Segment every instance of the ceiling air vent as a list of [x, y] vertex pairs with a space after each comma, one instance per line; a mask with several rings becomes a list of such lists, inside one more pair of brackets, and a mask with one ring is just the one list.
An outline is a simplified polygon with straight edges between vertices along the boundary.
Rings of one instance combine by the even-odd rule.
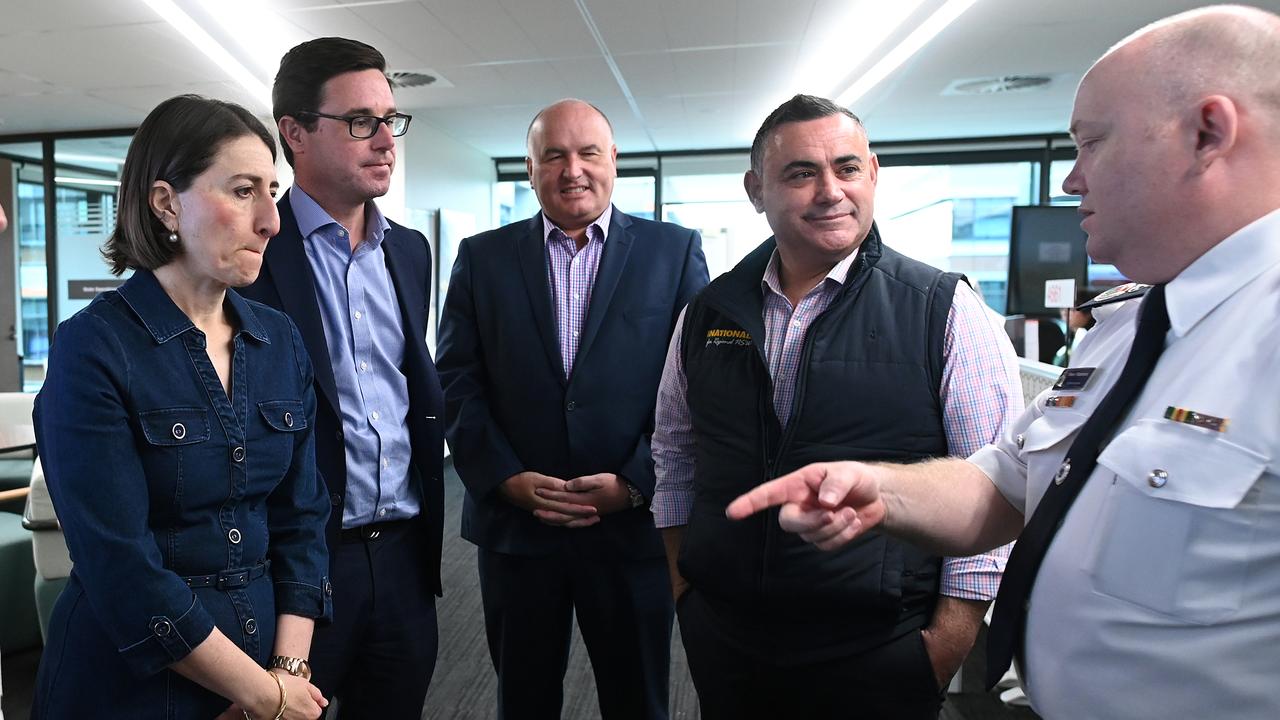
[[1052, 82], [1052, 78], [1044, 75], [1007, 75], [993, 77], [960, 79], [954, 81], [943, 91], [942, 95], [984, 95], [1000, 93], [1025, 92], [1044, 88]]
[[393, 87], [400, 88], [408, 88], [423, 87], [437, 83], [438, 78], [434, 75], [422, 72], [404, 71], [395, 71], [386, 73]]

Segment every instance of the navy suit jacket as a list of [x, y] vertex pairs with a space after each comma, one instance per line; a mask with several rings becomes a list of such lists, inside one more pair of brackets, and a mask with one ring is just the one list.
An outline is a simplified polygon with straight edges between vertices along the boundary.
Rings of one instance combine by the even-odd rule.
[[[407, 379], [409, 398], [408, 425], [412, 450], [411, 473], [419, 483], [426, 555], [437, 596], [441, 591], [439, 577], [443, 524], [443, 397], [436, 369], [425, 343], [431, 283], [431, 250], [423, 234], [391, 222], [382, 246], [400, 308], [405, 335], [405, 352], [402, 369]], [[325, 533], [331, 549], [336, 545], [342, 521], [347, 475], [339, 400], [316, 295], [313, 272], [286, 191], [277, 204], [281, 221], [280, 232], [268, 243], [260, 276], [253, 284], [241, 290], [241, 294], [287, 313], [297, 326], [314, 367], [317, 402], [316, 439], [317, 471], [327, 485], [332, 509]]]
[[655, 482], [650, 446], [656, 395], [672, 330], [682, 308], [709, 281], [699, 233], [679, 226], [629, 217], [614, 209], [571, 376], [564, 376], [545, 251], [542, 215], [468, 238], [460, 244], [441, 319], [439, 367], [446, 395], [446, 431], [457, 470], [466, 488], [462, 525], [462, 536], [481, 547], [498, 552], [522, 555], [546, 555], [573, 544], [582, 552], [598, 556], [634, 558], [661, 556], [664, 550], [648, 507], [620, 511], [587, 528], [571, 529], [548, 526], [503, 499], [495, 489], [508, 478], [527, 469], [562, 479], [603, 472], [619, 474], [651, 499]]

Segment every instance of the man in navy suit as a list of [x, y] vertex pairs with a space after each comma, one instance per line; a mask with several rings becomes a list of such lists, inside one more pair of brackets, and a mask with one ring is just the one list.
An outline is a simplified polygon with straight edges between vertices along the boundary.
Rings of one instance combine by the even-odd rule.
[[447, 433], [457, 470], [466, 488], [462, 534], [476, 545], [490, 652], [499, 680], [499, 718], [559, 718], [574, 612], [594, 668], [603, 718], [667, 718], [670, 639], [673, 609], [662, 544], [647, 506], [655, 484], [649, 445], [656, 393], [670, 332], [682, 308], [709, 280], [697, 231], [628, 216], [610, 205], [617, 161], [611, 126], [601, 111], [582, 101], [566, 99], [540, 111], [529, 128], [527, 170], [543, 211], [533, 218], [466, 239], [461, 243], [442, 316], [438, 364], [445, 389]]
[[[273, 104], [285, 157], [294, 168], [295, 184], [278, 202], [282, 230], [268, 245], [260, 278], [243, 293], [288, 313], [298, 327], [314, 365], [317, 390], [317, 468], [327, 486], [333, 508], [327, 534], [330, 547], [334, 624], [316, 631], [309, 660], [314, 682], [329, 698], [336, 695], [341, 718], [419, 718], [435, 663], [438, 639], [436, 616], [442, 533], [442, 392], [425, 340], [431, 272], [430, 250], [424, 235], [386, 220], [373, 200], [387, 193], [395, 159], [395, 138], [408, 130], [409, 117], [397, 112], [381, 53], [366, 44], [340, 38], [324, 38], [300, 44], [284, 56], [273, 90]], [[284, 671], [306, 672], [306, 668], [286, 660], [279, 663]]]

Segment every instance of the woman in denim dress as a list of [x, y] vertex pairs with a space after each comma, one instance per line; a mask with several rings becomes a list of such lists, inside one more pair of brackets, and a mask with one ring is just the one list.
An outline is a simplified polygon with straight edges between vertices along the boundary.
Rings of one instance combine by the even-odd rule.
[[116, 228], [103, 251], [115, 274], [136, 271], [118, 290], [104, 293], [59, 327], [50, 354], [48, 376], [35, 404], [34, 420], [40, 455], [75, 567], [56, 604], [37, 681], [33, 718], [317, 718], [325, 701], [308, 679], [307, 659], [314, 623], [332, 615], [324, 531], [330, 501], [315, 472], [312, 427], [315, 409], [311, 366], [296, 328], [283, 314], [243, 298], [230, 288], [252, 283], [259, 271], [264, 247], [278, 229], [274, 142], [262, 124], [239, 105], [182, 95], [162, 103], [145, 119], [131, 145], [123, 170]]

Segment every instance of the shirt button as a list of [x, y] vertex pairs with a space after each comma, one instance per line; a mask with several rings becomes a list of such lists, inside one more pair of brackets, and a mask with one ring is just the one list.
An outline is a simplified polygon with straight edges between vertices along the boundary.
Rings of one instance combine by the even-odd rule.
[[254, 618], [250, 618], [244, 621], [244, 630], [247, 635], [252, 635], [256, 634], [257, 626], [256, 620]]
[[1019, 450], [1023, 449], [1025, 442], [1025, 434], [1018, 434], [1016, 437], [1016, 445]]
[[370, 416], [372, 420], [378, 420], [380, 416], [378, 411], [373, 411]]
[[572, 296], [574, 300], [576, 300], [580, 299], [580, 293], [573, 293], [573, 295]]
[[580, 336], [580, 332], [575, 330], [574, 332], [573, 330], [573, 337], [577, 338]]
[[180, 440], [186, 437], [186, 427], [181, 423], [175, 423], [172, 427], [171, 431], [174, 438]]
[[340, 228], [337, 233], [339, 237], [346, 237], [347, 233], [345, 230]]
[[162, 619], [154, 622], [151, 628], [155, 636], [163, 637], [168, 636], [172, 630], [172, 624], [167, 620]]
[[238, 446], [233, 449], [232, 456], [234, 462], [238, 463], [243, 461], [245, 457], [245, 450], [242, 446]]
[[360, 320], [363, 314], [359, 311], [355, 311], [354, 313], [354, 317], [356, 320]]
[[382, 467], [385, 468], [389, 468], [389, 459], [383, 456], [382, 461]]
[[228, 540], [233, 544], [239, 544], [242, 538], [241, 533], [237, 528], [232, 528], [228, 533]]
[[1069, 474], [1071, 469], [1071, 463], [1070, 459], [1066, 459], [1062, 464], [1053, 478], [1053, 482], [1057, 485], [1061, 485]]
[[380, 517], [384, 517], [387, 513], [387, 509], [383, 508], [378, 511], [378, 516]]
[[323, 584], [323, 591], [326, 596], [332, 596], [333, 593], [332, 588], [330, 581], [326, 579]]
[[1150, 486], [1157, 489], [1165, 486], [1168, 479], [1168, 475], [1166, 471], [1162, 469], [1153, 469], [1148, 476], [1148, 482]]
[[293, 416], [292, 416], [291, 412], [285, 412], [283, 418], [284, 423], [287, 428], [292, 428], [294, 424]]
[[359, 370], [362, 371], [366, 371], [367, 369], [367, 362], [363, 361], [362, 360], [359, 364]]

